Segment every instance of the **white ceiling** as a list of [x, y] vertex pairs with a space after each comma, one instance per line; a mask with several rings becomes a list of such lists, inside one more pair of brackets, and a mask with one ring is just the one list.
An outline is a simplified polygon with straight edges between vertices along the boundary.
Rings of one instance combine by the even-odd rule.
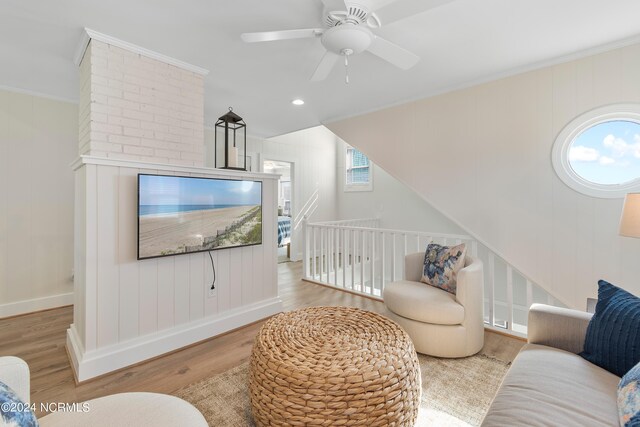
[[[633, 0], [458, 0], [378, 29], [375, 33], [418, 54], [423, 59], [412, 70], [402, 71], [367, 53], [353, 57], [350, 62], [350, 85], [344, 85], [344, 67], [337, 66], [326, 81], [312, 83], [308, 80], [324, 52], [318, 38], [249, 44], [241, 42], [239, 35], [244, 32], [321, 27], [321, 0], [194, 0], [190, 1], [166, 0], [2, 0], [0, 7], [0, 85], [75, 100], [78, 92], [77, 71], [73, 59], [83, 26], [210, 70], [205, 80], [205, 123], [210, 125], [231, 106], [247, 121], [249, 134], [266, 137], [310, 127], [340, 117], [349, 116], [491, 78], [570, 54], [640, 35], [640, 1]], [[303, 107], [294, 107], [289, 102], [299, 96], [307, 102]]]

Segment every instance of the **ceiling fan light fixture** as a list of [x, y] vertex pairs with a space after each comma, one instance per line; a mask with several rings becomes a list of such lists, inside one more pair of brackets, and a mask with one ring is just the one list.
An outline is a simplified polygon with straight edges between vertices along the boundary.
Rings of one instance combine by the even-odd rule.
[[374, 37], [372, 33], [367, 27], [350, 24], [345, 24], [331, 28], [325, 31], [321, 38], [321, 42], [326, 49], [335, 53], [341, 54], [343, 50], [349, 49], [354, 54], [360, 53], [366, 50], [370, 45]]
[[349, 56], [367, 52], [403, 70], [408, 70], [417, 64], [420, 58], [411, 52], [373, 33], [372, 29], [380, 28], [382, 24], [380, 17], [384, 19], [385, 25], [428, 10], [454, 0], [385, 0], [383, 5], [370, 4], [372, 0], [321, 0], [324, 5], [323, 14], [325, 28], [318, 28], [245, 33], [241, 35], [243, 42], [263, 42], [277, 40], [312, 38], [319, 38], [325, 52], [310, 79], [315, 82], [325, 80], [339, 59], [343, 58], [346, 72], [345, 83], [349, 81], [348, 74]]
[[297, 98], [291, 101], [292, 104], [296, 106], [300, 106], [305, 104], [305, 101], [303, 99]]

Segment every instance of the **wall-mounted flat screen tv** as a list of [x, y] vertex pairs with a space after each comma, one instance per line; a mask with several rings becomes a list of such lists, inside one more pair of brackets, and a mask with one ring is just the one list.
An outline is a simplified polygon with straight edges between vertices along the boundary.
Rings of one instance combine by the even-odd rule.
[[262, 183], [258, 181], [138, 174], [138, 260], [143, 259], [252, 245], [262, 244]]

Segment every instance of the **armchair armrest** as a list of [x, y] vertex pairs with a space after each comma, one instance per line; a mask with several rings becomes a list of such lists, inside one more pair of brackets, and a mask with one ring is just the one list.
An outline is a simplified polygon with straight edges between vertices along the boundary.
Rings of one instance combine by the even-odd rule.
[[423, 268], [424, 264], [424, 252], [418, 252], [416, 253], [412, 253], [405, 256], [405, 267], [404, 276], [405, 280], [412, 281], [420, 281], [422, 277]]
[[529, 310], [528, 321], [528, 343], [545, 345], [568, 351], [577, 354], [583, 350], [587, 327], [593, 314], [571, 309], [557, 307], [541, 304], [533, 304]]
[[484, 326], [483, 311], [484, 301], [483, 297], [484, 287], [484, 275], [483, 264], [481, 260], [470, 256], [466, 256], [464, 267], [458, 271], [457, 275], [456, 294], [456, 301], [464, 307], [464, 318], [462, 325], [467, 331], [467, 354], [471, 354], [478, 351], [482, 348], [484, 341]]
[[465, 307], [466, 313], [470, 307], [474, 307], [474, 321], [475, 323], [478, 319], [484, 328], [483, 311], [483, 303], [484, 281], [483, 263], [480, 259], [467, 256], [465, 259], [465, 266], [457, 272], [456, 295], [456, 300]]
[[26, 362], [19, 358], [11, 356], [0, 357], [0, 380], [7, 385], [25, 402], [30, 402], [30, 375], [29, 368]]

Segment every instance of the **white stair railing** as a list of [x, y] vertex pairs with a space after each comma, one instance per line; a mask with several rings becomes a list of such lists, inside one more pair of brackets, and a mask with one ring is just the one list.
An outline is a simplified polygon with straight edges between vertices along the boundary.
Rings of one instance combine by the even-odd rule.
[[374, 218], [363, 219], [309, 223], [303, 219], [304, 232], [303, 280], [321, 284], [380, 300], [385, 284], [404, 278], [404, 258], [407, 254], [424, 251], [427, 244], [433, 242], [446, 245], [466, 244], [470, 254], [481, 259], [484, 264], [485, 279], [484, 302], [486, 327], [525, 337], [528, 307], [534, 302], [542, 302], [557, 305], [563, 305], [504, 260], [468, 235], [422, 232], [379, 228], [379, 220]]

